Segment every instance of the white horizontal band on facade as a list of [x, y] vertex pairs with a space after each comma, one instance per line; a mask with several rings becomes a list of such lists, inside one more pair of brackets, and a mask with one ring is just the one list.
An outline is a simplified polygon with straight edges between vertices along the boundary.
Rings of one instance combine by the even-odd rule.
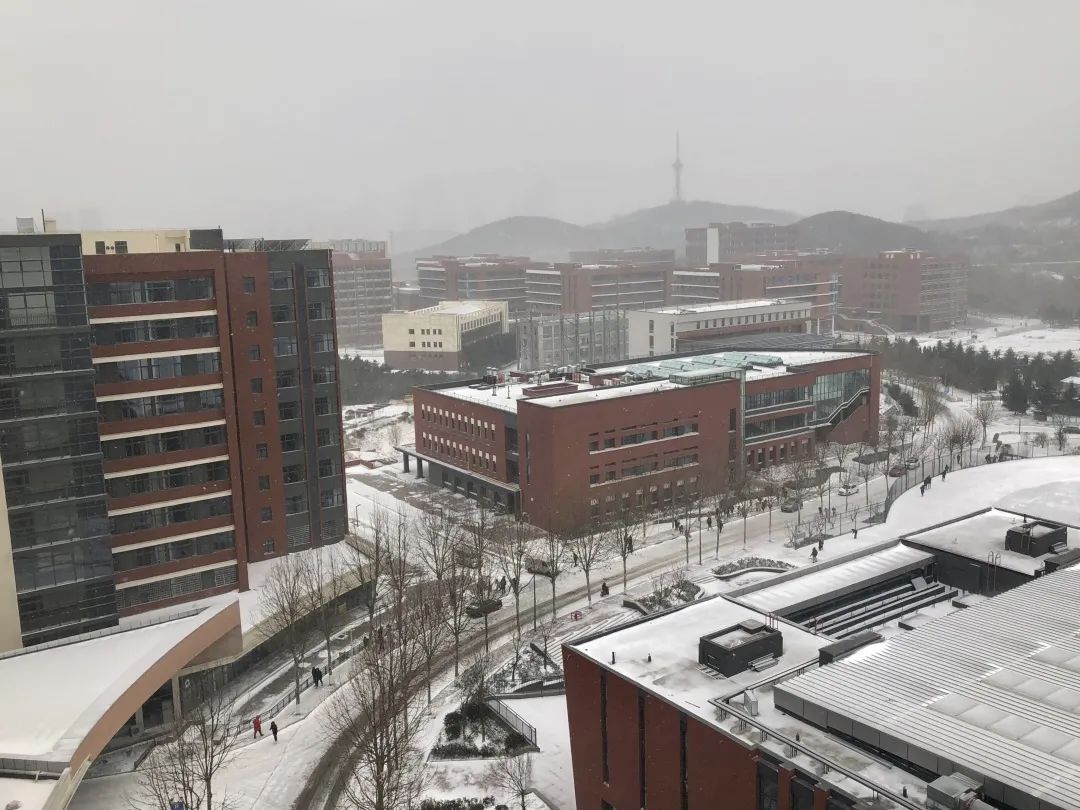
[[103, 477], [107, 480], [177, 469], [229, 460], [229, 455], [219, 455], [210, 457], [176, 462], [169, 464], [156, 465], [117, 472], [105, 473]]
[[94, 318], [89, 318], [89, 325], [165, 320], [214, 316], [218, 315], [217, 310], [206, 310], [179, 312], [174, 312]]
[[169, 351], [151, 352], [145, 352], [137, 354], [93, 357], [91, 362], [95, 365], [99, 364], [137, 360], [217, 353], [221, 352], [220, 346], [215, 347], [193, 348]]
[[162, 545], [164, 544], [202, 537], [231, 531], [235, 531], [235, 525], [231, 524], [217, 528], [203, 530], [156, 539], [127, 545], [114, 547], [111, 552], [114, 554], [125, 551], [136, 550], [142, 548]]
[[161, 501], [156, 501], [138, 506], [115, 509], [108, 509], [107, 516], [112, 517], [130, 514], [155, 509], [232, 496], [230, 489], [181, 498]]
[[234, 559], [217, 563], [180, 570], [174, 572], [116, 584], [115, 586], [116, 590], [121, 590], [161, 581], [231, 566], [235, 567], [238, 562]]
[[131, 438], [170, 432], [226, 425], [226, 419], [217, 419], [206, 421], [161, 427], [119, 433], [101, 434], [99, 439], [103, 442], [112, 440]]
[[223, 389], [223, 383], [218, 382], [195, 386], [189, 386], [165, 389], [155, 389], [148, 391], [137, 391], [119, 394], [101, 395], [96, 396], [97, 402], [106, 402], [149, 397], [199, 392], [218, 389]]

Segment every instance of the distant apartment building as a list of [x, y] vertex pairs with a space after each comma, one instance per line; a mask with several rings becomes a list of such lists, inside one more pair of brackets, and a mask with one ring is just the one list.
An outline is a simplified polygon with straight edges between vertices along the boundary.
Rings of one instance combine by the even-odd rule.
[[85, 231], [81, 232], [83, 253], [98, 255], [121, 255], [129, 253], [151, 253], [184, 252], [199, 250], [223, 250], [222, 229], [122, 229]]
[[583, 313], [604, 309], [621, 310], [662, 306], [667, 302], [670, 292], [673, 264], [666, 262], [654, 262], [640, 265], [622, 261], [614, 261], [603, 264], [560, 263], [530, 266], [526, 272], [526, 307], [528, 312], [541, 315]]
[[536, 316], [531, 314], [519, 320], [516, 326], [519, 343], [519, 367], [523, 370], [537, 370], [559, 367], [613, 362], [628, 358], [627, 315], [625, 311], [603, 309], [582, 313]]
[[383, 241], [354, 238], [334, 239], [316, 241], [311, 241], [309, 246], [314, 249], [326, 249], [336, 253], [358, 254], [363, 257], [376, 258], [382, 258], [387, 256], [387, 242]]
[[383, 315], [384, 361], [391, 368], [439, 371], [457, 371], [465, 364], [469, 347], [509, 332], [508, 306], [505, 301], [462, 300], [440, 302], [436, 305], [410, 312], [392, 312]]
[[772, 253], [795, 250], [797, 246], [797, 230], [795, 226], [764, 223], [729, 222], [725, 223], [714, 223], [704, 227], [686, 228], [686, 262], [692, 267], [700, 267], [730, 259], [756, 255], [767, 255]]
[[780, 332], [791, 333], [808, 333], [812, 318], [810, 305], [800, 301], [768, 300], [748, 300], [744, 301], [727, 301], [678, 307], [674, 306], [628, 312], [628, 357], [633, 358], [665, 355], [680, 352], [691, 351], [715, 338]]
[[752, 257], [740, 262], [719, 262], [700, 269], [680, 269], [673, 272], [671, 304], [675, 306], [690, 306], [720, 301], [758, 300], [764, 298], [778, 298], [802, 301], [812, 306], [813, 332], [828, 332], [832, 322], [841, 272], [844, 266], [842, 258], [833, 256], [799, 255], [778, 258]]
[[416, 265], [421, 307], [428, 308], [445, 301], [501, 301], [506, 303], [510, 318], [516, 318], [526, 311], [526, 269], [533, 264], [528, 258], [484, 254], [470, 257], [437, 256], [417, 261]]
[[649, 247], [642, 248], [610, 248], [590, 250], [570, 251], [569, 256], [570, 262], [581, 264], [627, 264], [637, 266], [660, 265], [668, 267], [674, 267], [675, 261], [675, 251], [671, 249], [657, 249]]
[[[393, 310], [393, 289], [390, 259], [386, 257], [384, 249], [382, 256], [375, 251], [363, 253], [351, 252], [333, 252], [334, 278], [334, 295], [338, 341], [342, 347], [355, 348], [371, 348], [382, 346], [382, 315]], [[368, 244], [386, 246], [382, 242]]]
[[919, 250], [895, 250], [880, 253], [876, 258], [849, 261], [843, 269], [840, 302], [850, 317], [870, 319], [901, 331], [931, 331], [949, 327], [965, 321], [967, 316], [967, 278], [970, 271], [970, 262], [965, 256], [936, 257]]

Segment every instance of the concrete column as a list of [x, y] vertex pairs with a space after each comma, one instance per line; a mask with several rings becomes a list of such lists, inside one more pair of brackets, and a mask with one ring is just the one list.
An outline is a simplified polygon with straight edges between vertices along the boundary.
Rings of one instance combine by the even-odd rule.
[[423, 461], [420, 457], [416, 457], [416, 478], [421, 479], [424, 477], [423, 470]]
[[171, 680], [173, 711], [173, 721], [182, 716], [181, 690], [180, 687], [179, 675], [174, 675]]
[[403, 472], [410, 472], [410, 457], [407, 453], [403, 453]]

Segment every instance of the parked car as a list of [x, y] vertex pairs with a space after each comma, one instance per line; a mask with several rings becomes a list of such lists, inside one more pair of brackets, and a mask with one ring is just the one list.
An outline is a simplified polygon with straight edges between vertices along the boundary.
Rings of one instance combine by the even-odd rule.
[[551, 567], [548, 560], [534, 557], [526, 557], [525, 564], [526, 571], [531, 574], [549, 577], [551, 576]]
[[918, 457], [911, 456], [905, 461], [905, 465], [908, 470], [914, 469], [918, 467], [921, 461]]
[[786, 513], [797, 512], [802, 508], [802, 500], [795, 498], [789, 498], [782, 501], [780, 507], [781, 511]]
[[478, 619], [498, 610], [503, 606], [502, 600], [497, 598], [490, 598], [473, 602], [467, 605], [465, 611], [467, 616], [474, 619]]
[[1063, 427], [1063, 432], [1066, 434], [1080, 434], [1080, 426], [1072, 425], [1067, 425]]
[[887, 474], [892, 477], [898, 477], [903, 476], [906, 472], [908, 468], [903, 465], [895, 465], [890, 467]]
[[838, 490], [838, 494], [847, 497], [856, 494], [859, 490], [858, 485], [850, 482], [847, 482], [840, 486]]

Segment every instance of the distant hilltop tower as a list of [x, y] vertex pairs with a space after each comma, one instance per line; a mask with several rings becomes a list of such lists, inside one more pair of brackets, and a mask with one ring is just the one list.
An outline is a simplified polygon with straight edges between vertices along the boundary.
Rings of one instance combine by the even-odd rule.
[[680, 137], [678, 131], [676, 134], [676, 153], [675, 160], [672, 166], [674, 173], [674, 193], [673, 202], [678, 203], [683, 202], [681, 183], [681, 177], [683, 166], [680, 154]]

